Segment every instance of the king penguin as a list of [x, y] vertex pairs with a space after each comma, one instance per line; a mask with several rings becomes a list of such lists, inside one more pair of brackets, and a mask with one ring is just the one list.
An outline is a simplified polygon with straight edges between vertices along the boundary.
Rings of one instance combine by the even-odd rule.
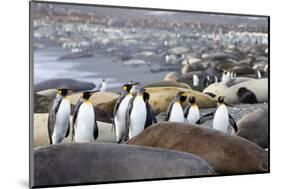
[[182, 103], [184, 103], [185, 102], [187, 98], [187, 94], [184, 92], [178, 92], [175, 100], [171, 102], [169, 106], [168, 105], [167, 114], [165, 121], [178, 122], [185, 122], [184, 113], [182, 107]]
[[148, 109], [149, 105], [146, 101], [149, 94], [145, 92], [145, 89], [140, 89], [140, 90], [129, 102], [126, 114], [126, 127], [129, 131], [129, 139], [133, 138], [134, 137], [143, 131], [146, 125], [148, 119], [153, 119], [152, 116], [154, 115], [150, 115], [152, 109]]
[[132, 87], [135, 85], [140, 84], [137, 82], [131, 82], [124, 85], [123, 86], [121, 92], [121, 94], [116, 103], [113, 112], [113, 128], [114, 128], [117, 139], [117, 142], [120, 143], [126, 141], [126, 140], [128, 136], [128, 129], [126, 129], [126, 113], [128, 106], [129, 102], [133, 96], [131, 92]]
[[196, 99], [195, 96], [191, 96], [187, 99], [189, 100], [189, 104], [184, 110], [184, 116], [187, 120], [188, 123], [195, 124], [200, 118], [200, 112], [198, 107], [196, 103]]
[[100, 91], [98, 90], [94, 90], [96, 91], [86, 91], [82, 93], [82, 97], [78, 102], [75, 108], [72, 123], [73, 128], [72, 130], [73, 132], [72, 137], [74, 137], [74, 141], [77, 142], [91, 142], [93, 138], [96, 140], [98, 136], [98, 125], [97, 125], [95, 113], [93, 105], [90, 101], [89, 99], [93, 93]]
[[[227, 133], [228, 126], [230, 123], [236, 133], [238, 130], [236, 123], [233, 117], [229, 114], [226, 106], [224, 102], [224, 98], [225, 97], [221, 96], [219, 97], [218, 98], [218, 105], [216, 109], [214, 111], [203, 116], [195, 123], [200, 124], [206, 121], [207, 120], [214, 118], [213, 121], [213, 128], [221, 131]], [[202, 120], [205, 118], [206, 118], [204, 121]]]
[[71, 110], [70, 103], [69, 99], [67, 98], [67, 94], [69, 94], [70, 89], [66, 89], [62, 88], [63, 89], [58, 89], [57, 95], [54, 100], [53, 105], [49, 113], [48, 120], [48, 132], [50, 143], [51, 144], [56, 144], [61, 143], [63, 139], [69, 135], [70, 125], [70, 120], [69, 122]]

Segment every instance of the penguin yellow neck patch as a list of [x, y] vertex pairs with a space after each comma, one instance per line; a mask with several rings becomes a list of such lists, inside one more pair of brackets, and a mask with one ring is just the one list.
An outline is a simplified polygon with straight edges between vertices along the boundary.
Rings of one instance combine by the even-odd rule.
[[196, 103], [194, 103], [190, 106], [193, 108], [197, 108], [198, 107]]

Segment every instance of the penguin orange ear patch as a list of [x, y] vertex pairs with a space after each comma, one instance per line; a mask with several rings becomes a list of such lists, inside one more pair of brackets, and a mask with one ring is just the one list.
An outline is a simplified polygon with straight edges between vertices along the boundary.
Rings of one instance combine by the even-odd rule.
[[126, 91], [127, 91], [127, 86], [123, 86], [123, 90]]

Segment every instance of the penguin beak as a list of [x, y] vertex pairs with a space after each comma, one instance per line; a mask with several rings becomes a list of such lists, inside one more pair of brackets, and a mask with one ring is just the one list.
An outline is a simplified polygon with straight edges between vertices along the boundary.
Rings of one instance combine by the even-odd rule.
[[73, 91], [71, 89], [67, 89], [67, 95], [69, 95], [73, 94]]
[[90, 92], [90, 96], [91, 96], [95, 93], [99, 92], [101, 90], [98, 89], [96, 90], [94, 90]]
[[139, 85], [141, 83], [139, 82], [133, 82], [132, 85]]

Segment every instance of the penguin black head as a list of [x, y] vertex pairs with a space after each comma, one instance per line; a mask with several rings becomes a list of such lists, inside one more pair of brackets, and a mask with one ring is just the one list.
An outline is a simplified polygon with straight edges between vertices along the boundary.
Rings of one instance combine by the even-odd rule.
[[88, 100], [91, 96], [92, 95], [100, 90], [93, 90], [91, 91], [84, 91], [82, 95], [82, 97], [84, 100]]
[[59, 89], [58, 90], [58, 95], [60, 95], [64, 97], [69, 94], [69, 93], [71, 90], [72, 89], [61, 88]]
[[189, 102], [190, 104], [194, 104], [195, 102], [195, 96], [190, 96], [189, 98]]
[[184, 92], [178, 92], [176, 98], [176, 99], [180, 100], [181, 103], [185, 102], [187, 98], [187, 94]]
[[107, 80], [104, 78], [103, 77], [102, 82], [105, 82]]
[[124, 85], [123, 84], [122, 91], [123, 91], [127, 92], [128, 94], [134, 85], [138, 85], [139, 83], [140, 82], [136, 82], [130, 81], [130, 82]]
[[224, 96], [219, 96], [218, 99], [218, 103], [220, 104], [224, 103]]
[[145, 103], [148, 103], [150, 96], [150, 94], [146, 92], [143, 93], [143, 98]]

